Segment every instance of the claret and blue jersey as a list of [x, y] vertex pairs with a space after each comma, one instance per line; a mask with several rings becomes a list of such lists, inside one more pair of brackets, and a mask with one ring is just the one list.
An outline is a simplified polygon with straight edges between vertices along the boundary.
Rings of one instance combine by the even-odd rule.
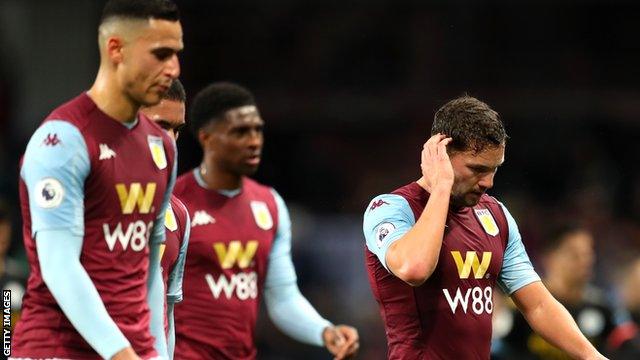
[[184, 282], [184, 301], [176, 306], [176, 352], [180, 359], [256, 359], [258, 355], [254, 337], [260, 299], [264, 298], [269, 315], [279, 329], [299, 341], [320, 346], [322, 342], [322, 331], [332, 324], [320, 316], [302, 295], [297, 286], [297, 279], [291, 256], [291, 225], [288, 210], [283, 200], [275, 190], [248, 178], [243, 178], [241, 188], [233, 190], [209, 190], [198, 170], [194, 170], [178, 177], [175, 193], [185, 204], [192, 219]]
[[385, 261], [386, 253], [390, 246], [411, 229], [423, 211], [428, 199], [428, 193], [415, 182], [389, 193], [373, 198], [365, 212], [363, 227], [366, 240], [367, 266], [371, 286], [385, 324], [388, 339], [390, 359], [417, 358], [442, 359], [454, 356], [466, 359], [487, 359], [490, 353], [492, 301], [496, 282], [506, 294], [511, 294], [526, 285], [539, 280], [526, 253], [515, 221], [506, 208], [492, 197], [484, 195], [476, 206], [455, 211], [450, 210], [447, 218], [445, 232], [436, 270], [424, 284], [418, 287], [408, 285], [388, 271]]
[[[18, 323], [13, 340], [13, 356], [30, 358], [78, 358], [89, 359], [106, 357], [130, 344], [140, 357], [149, 358], [157, 355], [150, 330], [151, 314], [147, 298], [150, 261], [150, 243], [157, 244], [164, 240], [163, 214], [175, 176], [175, 144], [162, 129], [141, 115], [131, 124], [123, 124], [103, 113], [89, 97], [84, 93], [55, 110], [33, 135], [27, 147], [21, 169], [20, 190], [25, 248], [30, 262], [31, 272], [23, 305], [22, 320]], [[45, 273], [43, 266], [60, 254], [72, 257], [56, 264]], [[90, 313], [78, 313], [86, 303], [94, 305]], [[74, 286], [83, 286], [81, 280], [85, 281], [82, 296], [74, 292]], [[61, 233], [60, 238], [44, 239], [44, 234]], [[68, 283], [56, 295], [50, 288]], [[81, 266], [73, 267], [73, 275], [78, 277], [71, 280], [72, 264], [79, 259]], [[45, 284], [46, 277], [59, 280]], [[95, 287], [99, 296], [95, 296], [89, 287]], [[61, 307], [62, 303], [68, 304], [64, 313]], [[99, 312], [103, 305], [107, 312]], [[85, 329], [81, 336], [78, 329]]]

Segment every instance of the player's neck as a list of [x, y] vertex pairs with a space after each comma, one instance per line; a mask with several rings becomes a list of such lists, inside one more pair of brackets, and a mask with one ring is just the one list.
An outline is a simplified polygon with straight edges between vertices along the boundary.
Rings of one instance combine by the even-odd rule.
[[220, 169], [216, 166], [209, 164], [208, 166], [206, 162], [199, 167], [199, 174], [207, 186], [208, 189], [213, 190], [235, 190], [240, 188], [242, 184], [242, 177]]
[[131, 122], [135, 119], [140, 106], [131, 101], [121, 90], [117, 85], [113, 76], [108, 76], [102, 68], [99, 72], [93, 85], [87, 93], [90, 98], [94, 101], [100, 110], [112, 118], [120, 122]]

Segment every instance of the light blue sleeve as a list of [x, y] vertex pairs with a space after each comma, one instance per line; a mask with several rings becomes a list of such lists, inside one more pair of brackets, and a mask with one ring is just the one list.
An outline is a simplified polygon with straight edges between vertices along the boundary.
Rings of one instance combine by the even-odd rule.
[[31, 232], [34, 236], [38, 254], [47, 254], [38, 258], [43, 280], [63, 312], [81, 336], [104, 358], [111, 358], [114, 354], [130, 345], [115, 323], [110, 317], [93, 283], [80, 261], [84, 232], [84, 182], [90, 171], [90, 161], [85, 141], [78, 129], [68, 122], [59, 120], [45, 122], [33, 135], [27, 146], [21, 170], [21, 176], [27, 187], [32, 225]]
[[44, 282], [66, 316], [78, 332], [102, 358], [109, 359], [119, 351], [131, 345], [130, 344], [109, 315], [92, 281], [81, 264], [79, 259], [84, 238], [64, 229], [62, 230], [42, 230], [37, 233], [36, 247], [39, 254], [46, 254], [46, 256], [40, 256], [39, 261]]
[[[175, 184], [177, 171], [177, 151], [175, 154], [174, 163], [169, 181], [166, 189], [161, 207], [154, 223], [151, 238], [149, 243], [150, 253], [148, 287], [148, 292], [147, 299], [151, 313], [150, 330], [155, 339], [154, 346], [160, 357], [168, 358], [167, 339], [164, 327], [164, 320], [166, 315], [164, 305], [166, 294], [160, 266], [160, 246], [165, 240], [165, 214], [169, 205], [169, 200]], [[172, 143], [175, 152], [176, 149], [174, 141]]]
[[164, 322], [165, 310], [164, 306], [165, 290], [160, 267], [160, 248], [161, 244], [153, 243], [148, 246], [150, 246], [149, 272], [147, 300], [151, 314], [150, 331], [155, 339], [154, 347], [160, 358], [168, 358], [167, 339], [164, 329]]
[[174, 309], [174, 304], [182, 301], [183, 297], [182, 286], [185, 262], [190, 234], [190, 218], [188, 212], [184, 209], [186, 213], [185, 229], [182, 244], [179, 253], [178, 258], [168, 279], [167, 300], [168, 337], [168, 351], [170, 359], [173, 359], [175, 346], [175, 340]]
[[26, 149], [21, 170], [21, 176], [28, 189], [31, 220], [31, 230], [32, 236], [41, 230], [55, 230], [66, 229], [79, 236], [84, 236], [84, 182], [90, 171], [90, 164], [88, 152], [84, 139], [79, 130], [73, 125], [68, 122], [59, 120], [45, 122], [32, 136]]
[[510, 295], [521, 288], [536, 281], [540, 281], [540, 278], [534, 269], [523, 244], [516, 222], [510, 213], [504, 205], [500, 203], [507, 219], [509, 231], [509, 236], [503, 259], [503, 265], [498, 280], [498, 284], [506, 295]]
[[190, 233], [190, 218], [188, 212], [184, 209], [186, 213], [185, 229], [183, 239], [176, 262], [168, 278], [167, 301], [169, 303], [174, 303], [181, 302], [183, 298], [182, 285], [183, 281], [184, 269], [189, 241]]
[[405, 234], [414, 226], [416, 221], [413, 213], [406, 199], [401, 196], [392, 194], [384, 194], [376, 197], [369, 204], [364, 214], [363, 226], [363, 230], [366, 241], [367, 248], [376, 255], [384, 267], [388, 270], [386, 262], [386, 253], [390, 245], [399, 239]]
[[275, 239], [269, 257], [269, 262], [265, 282], [265, 302], [270, 318], [279, 329], [289, 336], [301, 342], [319, 346], [323, 346], [323, 339], [322, 334], [325, 328], [333, 324], [321, 317], [299, 290], [295, 271], [291, 257], [291, 223], [287, 207], [278, 193], [274, 189], [273, 194], [275, 198], [278, 210], [278, 227]]
[[168, 329], [168, 337], [167, 341], [168, 343], [167, 348], [168, 346], [168, 351], [169, 359], [174, 360], [175, 342], [175, 333], [174, 310], [174, 303], [167, 303], [167, 307]]

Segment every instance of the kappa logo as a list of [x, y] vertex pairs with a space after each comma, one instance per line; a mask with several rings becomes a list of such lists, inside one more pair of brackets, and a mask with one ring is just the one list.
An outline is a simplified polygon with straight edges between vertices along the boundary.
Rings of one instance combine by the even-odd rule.
[[99, 148], [100, 152], [99, 156], [99, 160], [105, 160], [110, 159], [116, 157], [116, 153], [105, 144], [99, 144]]
[[200, 226], [202, 225], [213, 224], [216, 222], [215, 218], [210, 215], [205, 211], [204, 210], [200, 210], [195, 212], [193, 218], [191, 222], [191, 227]]
[[49, 133], [43, 141], [43, 145], [48, 146], [55, 146], [61, 143], [61, 141], [55, 133], [53, 134]]
[[385, 201], [380, 199], [381, 200], [379, 200], [372, 202], [372, 204], [370, 208], [371, 211], [375, 210], [375, 209], [384, 205], [389, 205], [389, 203]]

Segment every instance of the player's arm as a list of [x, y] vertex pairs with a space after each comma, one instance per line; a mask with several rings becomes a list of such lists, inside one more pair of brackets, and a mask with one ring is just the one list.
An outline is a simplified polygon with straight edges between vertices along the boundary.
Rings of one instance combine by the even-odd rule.
[[517, 307], [522, 313], [533, 330], [550, 343], [568, 353], [572, 358], [579, 359], [605, 359], [586, 338], [581, 332], [573, 319], [569, 313], [549, 292], [541, 282], [535, 282], [521, 288], [511, 295]]
[[526, 252], [516, 223], [507, 209], [501, 204], [507, 220], [509, 231], [509, 236], [503, 259], [503, 264], [498, 283], [506, 294], [510, 295], [518, 308], [522, 313], [533, 330], [550, 343], [570, 354], [575, 359], [604, 359], [584, 336], [567, 310], [553, 297], [542, 283], [534, 270]]
[[167, 339], [164, 329], [164, 320], [165, 312], [164, 308], [165, 294], [166, 294], [161, 271], [160, 246], [165, 242], [165, 214], [168, 207], [171, 194], [175, 183], [177, 171], [177, 164], [175, 159], [170, 177], [162, 203], [152, 229], [151, 238], [149, 244], [150, 248], [150, 252], [148, 282], [148, 294], [147, 299], [151, 314], [150, 331], [155, 339], [154, 347], [160, 357], [168, 358]]
[[276, 236], [270, 253], [264, 292], [265, 301], [270, 318], [279, 329], [289, 336], [301, 342], [313, 345], [327, 347], [337, 359], [343, 359], [355, 353], [359, 347], [357, 331], [351, 327], [342, 325], [334, 326], [327, 320], [321, 317], [300, 291], [297, 285], [297, 279], [291, 256], [291, 222], [287, 208], [281, 197], [274, 190], [273, 192], [278, 208], [278, 218], [279, 222]]
[[[31, 230], [34, 237], [43, 281], [66, 316], [78, 332], [101, 357], [108, 359], [138, 359], [127, 340], [109, 315], [95, 286], [80, 261], [84, 232], [84, 182], [90, 171], [89, 157], [84, 139], [76, 127], [64, 121], [49, 121], [41, 126], [33, 135], [27, 147], [21, 172], [29, 193], [30, 212], [32, 223]], [[59, 141], [56, 145], [44, 145], [44, 139], [49, 136], [56, 136]]]
[[186, 215], [186, 220], [184, 225], [184, 233], [181, 246], [177, 260], [169, 276], [167, 294], [167, 307], [168, 329], [168, 352], [171, 359], [173, 359], [173, 357], [175, 346], [175, 328], [173, 311], [175, 303], [181, 302], [183, 297], [182, 288], [183, 277], [190, 234], [190, 218], [184, 205], [182, 205]]
[[452, 140], [442, 135], [438, 134], [431, 137], [425, 144], [421, 156], [421, 166], [422, 174], [430, 195], [425, 208], [413, 227], [400, 238], [388, 247], [385, 257], [386, 268], [400, 279], [413, 286], [419, 286], [427, 280], [436, 268], [441, 248], [454, 178], [452, 166], [445, 146]]

